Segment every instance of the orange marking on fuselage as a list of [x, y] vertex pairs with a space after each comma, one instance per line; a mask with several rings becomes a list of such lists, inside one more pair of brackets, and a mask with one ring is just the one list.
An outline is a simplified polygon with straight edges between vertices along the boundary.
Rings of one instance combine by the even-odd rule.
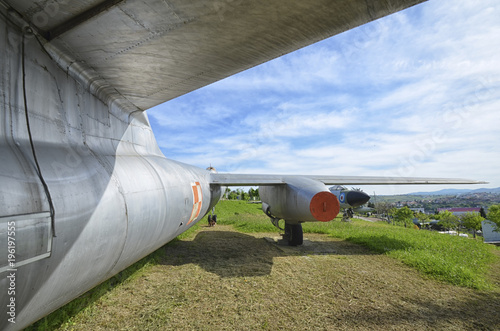
[[200, 214], [203, 200], [203, 196], [201, 190], [201, 186], [199, 182], [195, 182], [191, 184], [193, 193], [193, 205], [191, 215], [189, 220], [188, 223], [189, 224], [195, 220], [199, 215]]

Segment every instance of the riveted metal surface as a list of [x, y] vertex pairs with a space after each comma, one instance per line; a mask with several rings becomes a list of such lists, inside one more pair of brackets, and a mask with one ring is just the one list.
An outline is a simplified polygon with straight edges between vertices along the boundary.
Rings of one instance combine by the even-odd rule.
[[[20, 32], [16, 27], [2, 20], [0, 27], [8, 33], [0, 35], [2, 59], [7, 59], [7, 65], [1, 67], [1, 89], [4, 96], [0, 103], [0, 151], [1, 155], [0, 172], [0, 216], [5, 222], [0, 222], [0, 237], [7, 233], [7, 224], [15, 219], [18, 239], [40, 241], [34, 246], [24, 242], [18, 244], [16, 272], [16, 325], [11, 324], [1, 318], [0, 328], [12, 327], [18, 328], [57, 308], [163, 245], [201, 219], [209, 208], [212, 199], [209, 183], [209, 172], [201, 169], [165, 159], [158, 149], [146, 116], [143, 112], [120, 116], [117, 110], [104, 104], [58, 67], [41, 48], [34, 38], [25, 39], [26, 87], [28, 111], [37, 158], [54, 204], [56, 237], [48, 237], [51, 217], [33, 218], [29, 215], [48, 215], [49, 204], [36, 170], [28, 136], [24, 103], [22, 99], [22, 80]], [[198, 182], [202, 193], [198, 215], [191, 224], [187, 224], [193, 209], [192, 182]], [[0, 289], [7, 294], [6, 268], [1, 268]], [[7, 307], [9, 296], [1, 295], [0, 302], [1, 307]], [[2, 253], [7, 251], [7, 241], [0, 242]]]
[[[36, 27], [43, 34], [48, 34], [93, 8], [98, 8], [81, 20], [63, 28], [63, 32], [49, 42], [74, 59], [68, 62], [80, 67], [79, 73], [92, 78], [94, 83], [132, 104], [129, 111], [148, 108], [284, 54], [365, 23], [421, 2], [421, 0], [393, 0], [385, 2], [360, 0], [320, 0], [316, 1], [286, 0], [223, 1], [217, 0], [189, 1], [180, 0], [116, 1], [48, 1], [11, 0], [6, 1]], [[105, 10], [98, 10], [104, 6]]]

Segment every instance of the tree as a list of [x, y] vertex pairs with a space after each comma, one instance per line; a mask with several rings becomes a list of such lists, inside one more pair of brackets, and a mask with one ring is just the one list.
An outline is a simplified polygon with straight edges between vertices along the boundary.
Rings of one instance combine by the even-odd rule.
[[468, 212], [461, 217], [463, 226], [468, 229], [473, 230], [473, 237], [476, 238], [476, 231], [481, 229], [481, 222], [485, 219], [479, 215], [481, 214]]
[[487, 216], [483, 207], [481, 207], [480, 210], [480, 216], [486, 219], [487, 217]]
[[488, 220], [489, 220], [497, 225], [497, 232], [500, 231], [500, 205], [492, 205], [489, 209], [487, 216], [488, 216]]
[[259, 196], [258, 189], [250, 188], [248, 192], [248, 194], [250, 198], [250, 200], [256, 200], [260, 199]]
[[409, 225], [413, 224], [413, 218], [414, 216], [412, 211], [406, 206], [403, 207], [394, 211], [394, 217], [396, 222], [399, 223], [403, 223], [406, 228], [408, 223]]
[[439, 213], [440, 222], [439, 220], [438, 224], [440, 225], [444, 228], [450, 230], [454, 230], [458, 229], [459, 224], [458, 219], [459, 218], [449, 211], [446, 210]]
[[382, 214], [382, 215], [386, 214], [390, 214], [389, 213], [391, 209], [391, 204], [387, 202], [379, 202], [375, 203], [375, 208], [378, 214]]
[[248, 195], [244, 190], [240, 189], [236, 190], [238, 191], [238, 195], [239, 195], [241, 200], [248, 200]]
[[233, 190], [229, 192], [228, 198], [231, 200], [236, 200], [238, 196], [238, 193], [235, 191]]
[[395, 224], [395, 213], [397, 210], [397, 208], [393, 207], [387, 211], [387, 221], [390, 225], [391, 221], [394, 226]]
[[424, 222], [428, 221], [430, 218], [430, 216], [421, 212], [418, 212], [416, 215], [416, 217], [419, 221]]

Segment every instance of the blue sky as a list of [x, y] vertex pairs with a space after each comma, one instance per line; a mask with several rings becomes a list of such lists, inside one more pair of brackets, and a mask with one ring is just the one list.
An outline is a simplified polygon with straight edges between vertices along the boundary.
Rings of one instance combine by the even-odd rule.
[[[485, 180], [491, 184], [471, 187], [500, 187], [500, 3], [496, 1], [442, 1], [432, 0], [325, 40], [147, 110], [160, 147], [166, 157], [205, 168], [211, 164], [220, 172], [251, 173], [446, 177]], [[389, 194], [437, 190], [444, 186], [380, 186], [374, 187], [362, 186], [368, 193]], [[468, 186], [452, 186], [456, 188], [472, 188]]]

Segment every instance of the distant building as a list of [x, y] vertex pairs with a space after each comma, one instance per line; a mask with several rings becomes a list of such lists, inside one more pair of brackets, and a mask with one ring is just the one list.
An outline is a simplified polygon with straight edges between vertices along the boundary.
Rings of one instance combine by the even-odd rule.
[[414, 212], [419, 213], [425, 213], [425, 209], [423, 208], [408, 208]]
[[482, 231], [485, 243], [495, 244], [496, 245], [500, 245], [500, 232], [497, 232], [497, 228], [496, 224], [488, 220], [486, 220], [482, 222]]
[[462, 214], [469, 213], [480, 213], [480, 209], [482, 208], [438, 208], [438, 212], [447, 211], [451, 212], [452, 213], [457, 216], [464, 215]]

